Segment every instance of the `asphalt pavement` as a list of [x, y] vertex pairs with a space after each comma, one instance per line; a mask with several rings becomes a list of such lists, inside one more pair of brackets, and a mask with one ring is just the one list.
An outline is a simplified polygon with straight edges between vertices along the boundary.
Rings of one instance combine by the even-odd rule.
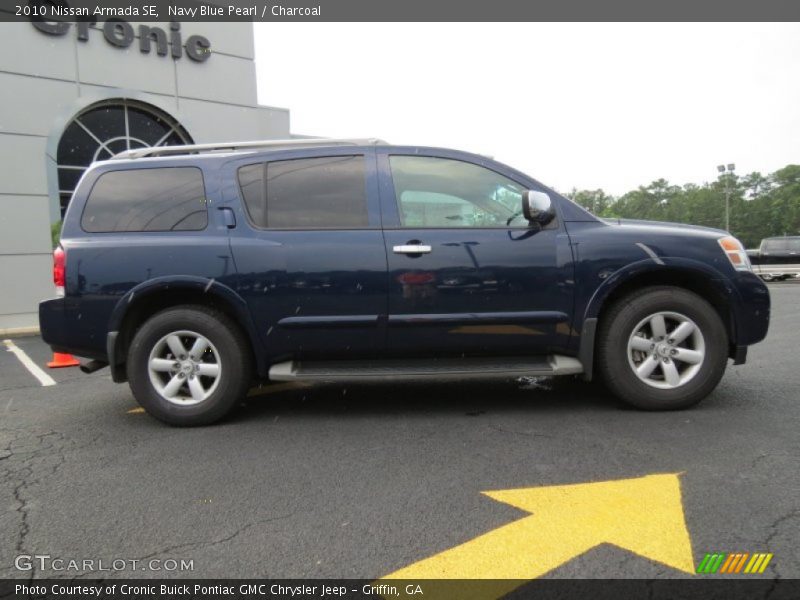
[[[0, 577], [196, 577], [378, 578], [456, 549], [461, 568], [481, 570], [479, 554], [492, 553], [492, 564], [533, 563], [547, 558], [535, 553], [546, 542], [569, 546], [563, 558], [540, 564], [541, 577], [603, 578], [689, 577], [708, 553], [772, 553], [762, 578], [800, 578], [800, 363], [797, 342], [800, 325], [800, 285], [770, 284], [774, 312], [767, 341], [751, 348], [746, 366], [730, 366], [719, 388], [696, 408], [681, 412], [645, 413], [625, 408], [597, 386], [571, 380], [532, 379], [502, 382], [447, 384], [277, 386], [256, 391], [224, 424], [203, 428], [173, 429], [142, 413], [126, 385], [113, 384], [106, 369], [87, 376], [75, 369], [45, 370], [56, 384], [43, 387], [11, 352], [0, 351], [0, 541]], [[618, 489], [639, 490], [640, 479], [666, 486], [663, 506], [642, 491], [632, 491], [640, 505], [629, 507], [625, 496], [613, 509], [663, 511], [663, 522], [642, 534], [652, 548], [623, 548], [607, 530], [587, 550], [576, 543], [589, 528], [571, 501], [557, 502], [530, 526], [512, 525], [532, 514], [517, 504], [482, 492], [554, 487], [558, 493], [586, 492], [603, 511], [615, 501], [598, 487], [559, 487], [597, 482], [637, 480]], [[103, 573], [46, 562], [52, 560], [146, 561], [147, 569], [128, 567]], [[51, 353], [38, 337], [14, 339], [13, 343], [42, 367]], [[150, 570], [151, 559], [191, 561], [191, 569]], [[622, 540], [630, 524], [611, 523]], [[30, 570], [18, 556], [34, 556]], [[657, 544], [663, 525], [668, 543]], [[535, 503], [536, 491], [521, 494]]]

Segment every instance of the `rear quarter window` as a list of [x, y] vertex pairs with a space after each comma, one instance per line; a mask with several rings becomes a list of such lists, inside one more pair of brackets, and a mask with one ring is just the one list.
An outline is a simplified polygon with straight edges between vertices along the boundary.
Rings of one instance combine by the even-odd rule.
[[111, 232], [194, 231], [205, 229], [208, 223], [207, 204], [202, 173], [197, 167], [175, 167], [171, 168], [151, 168], [114, 171], [103, 173], [95, 183], [89, 195], [81, 219], [81, 226], [84, 231], [92, 233]]

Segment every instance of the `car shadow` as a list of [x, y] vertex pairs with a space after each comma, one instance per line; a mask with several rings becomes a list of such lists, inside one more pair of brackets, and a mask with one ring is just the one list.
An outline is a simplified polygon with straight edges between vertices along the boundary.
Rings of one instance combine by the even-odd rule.
[[584, 382], [576, 378], [525, 377], [511, 380], [440, 382], [409, 382], [342, 384], [325, 383], [315, 384], [269, 384], [252, 389], [249, 395], [226, 421], [231, 422], [273, 418], [277, 415], [353, 417], [398, 414], [445, 414], [479, 416], [488, 412], [536, 411], [546, 413], [581, 411], [614, 411], [627, 408], [600, 384]]

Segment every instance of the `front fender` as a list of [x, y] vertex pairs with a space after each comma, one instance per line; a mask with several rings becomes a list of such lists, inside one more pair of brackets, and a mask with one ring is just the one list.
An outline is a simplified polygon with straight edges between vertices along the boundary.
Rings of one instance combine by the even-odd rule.
[[612, 273], [592, 293], [587, 303], [579, 326], [580, 336], [578, 356], [584, 368], [584, 379], [591, 380], [593, 373], [595, 338], [599, 315], [611, 295], [615, 290], [641, 276], [647, 276], [650, 282], [657, 280], [659, 274], [663, 274], [665, 283], [669, 283], [675, 275], [689, 276], [695, 279], [700, 278], [714, 289], [719, 295], [727, 300], [730, 308], [730, 314], [726, 326], [731, 343], [736, 346], [738, 326], [742, 318], [742, 300], [736, 286], [725, 274], [703, 262], [680, 257], [652, 257], [630, 263]]
[[741, 302], [737, 289], [725, 274], [703, 262], [680, 257], [658, 257], [658, 260], [652, 259], [645, 259], [630, 263], [619, 269], [605, 279], [596, 289], [588, 302], [583, 315], [583, 320], [598, 317], [605, 302], [615, 289], [624, 284], [643, 274], [672, 273], [688, 274], [702, 277], [733, 304], [738, 307]]

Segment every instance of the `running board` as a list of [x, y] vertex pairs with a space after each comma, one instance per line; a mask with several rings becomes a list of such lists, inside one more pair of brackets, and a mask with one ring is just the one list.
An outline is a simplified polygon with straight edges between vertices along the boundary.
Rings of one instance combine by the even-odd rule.
[[269, 379], [273, 381], [353, 381], [441, 379], [450, 379], [534, 376], [554, 376], [579, 374], [583, 372], [582, 364], [576, 358], [558, 355], [543, 357], [523, 357], [503, 358], [485, 357], [360, 361], [289, 361], [272, 365], [269, 371]]

